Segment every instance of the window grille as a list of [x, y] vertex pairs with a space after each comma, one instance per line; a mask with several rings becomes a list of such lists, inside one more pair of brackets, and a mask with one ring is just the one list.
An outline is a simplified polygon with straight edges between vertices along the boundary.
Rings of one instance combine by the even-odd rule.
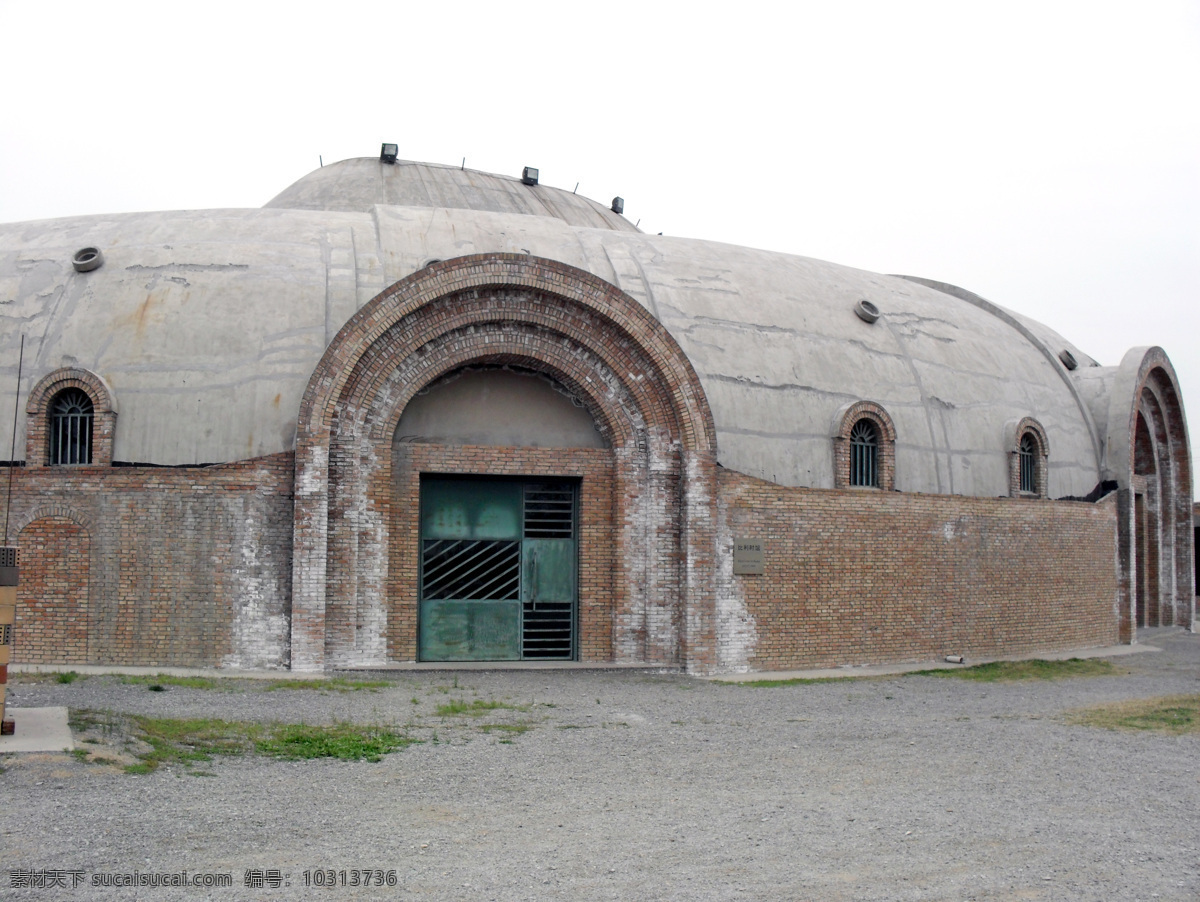
[[1033, 493], [1037, 492], [1036, 479], [1036, 461], [1038, 449], [1037, 442], [1033, 435], [1025, 432], [1021, 439], [1019, 449], [1019, 488], [1021, 492]]
[[863, 418], [857, 421], [852, 428], [850, 434], [850, 486], [879, 487], [878, 457], [879, 439], [879, 430], [871, 420]]
[[49, 461], [51, 465], [65, 465], [88, 464], [92, 463], [92, 432], [94, 407], [91, 400], [82, 389], [72, 388], [59, 393], [50, 404], [50, 446]]

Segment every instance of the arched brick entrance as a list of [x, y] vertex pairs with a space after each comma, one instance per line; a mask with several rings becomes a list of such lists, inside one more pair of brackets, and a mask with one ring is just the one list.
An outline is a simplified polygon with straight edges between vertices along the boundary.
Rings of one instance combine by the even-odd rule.
[[[671, 663], [702, 671], [714, 665], [715, 437], [710, 413], [697, 376], [675, 341], [645, 309], [613, 286], [572, 266], [522, 255], [475, 255], [434, 264], [397, 283], [366, 305], [341, 329], [309, 381], [298, 424], [293, 573], [292, 668], [300, 670], [412, 660], [415, 653], [416, 553], [416, 487], [422, 472], [569, 477], [580, 480], [583, 527], [580, 542], [582, 656], [586, 659]], [[611, 450], [539, 449], [427, 445], [393, 448], [395, 430], [408, 401], [425, 386], [466, 365], [512, 366], [545, 375], [582, 401]]]

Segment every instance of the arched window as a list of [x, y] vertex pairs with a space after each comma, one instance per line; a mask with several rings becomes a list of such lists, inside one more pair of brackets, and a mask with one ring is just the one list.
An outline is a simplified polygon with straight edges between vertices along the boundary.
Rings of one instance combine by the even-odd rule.
[[48, 461], [50, 465], [75, 465], [92, 463], [93, 404], [86, 392], [77, 388], [69, 388], [57, 394], [50, 404], [49, 445]]
[[874, 401], [859, 401], [844, 406], [835, 413], [832, 424], [834, 475], [834, 486], [838, 488], [857, 487], [893, 491], [895, 486], [895, 428], [886, 410]]
[[850, 433], [850, 477], [849, 482], [850, 486], [879, 487], [879, 429], [871, 419], [863, 418], [855, 422]]
[[1019, 450], [1019, 491], [1027, 493], [1037, 493], [1037, 483], [1036, 478], [1038, 449], [1036, 440], [1032, 434], [1027, 432], [1021, 438]]
[[1031, 496], [1047, 498], [1048, 486], [1047, 481], [1048, 473], [1047, 462], [1049, 447], [1044, 427], [1037, 421], [1029, 416], [1017, 421], [1011, 421], [1005, 425], [1007, 449], [1009, 453], [1009, 494], [1014, 497]]

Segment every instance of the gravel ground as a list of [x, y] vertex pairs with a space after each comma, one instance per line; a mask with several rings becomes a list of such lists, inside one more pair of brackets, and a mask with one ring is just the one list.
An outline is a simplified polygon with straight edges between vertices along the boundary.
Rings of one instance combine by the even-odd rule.
[[[1121, 675], [1042, 682], [982, 683], [914, 676], [757, 688], [644, 672], [543, 671], [392, 674], [386, 687], [354, 691], [272, 690], [253, 680], [225, 680], [221, 689], [168, 688], [162, 693], [114, 676], [91, 676], [68, 685], [16, 675], [8, 688], [13, 707], [59, 706], [103, 712], [82, 746], [103, 757], [123, 755], [119, 713], [316, 723], [342, 720], [399, 725], [422, 741], [374, 763], [324, 760], [288, 762], [248, 754], [139, 776], [60, 753], [0, 757], [0, 899], [368, 899], [401, 898], [494, 900], [1076, 900], [1200, 899], [1200, 736], [1118, 732], [1067, 724], [1064, 712], [1104, 702], [1200, 691], [1200, 636], [1170, 629], [1145, 632], [1140, 640], [1164, 650], [1113, 659]], [[234, 888], [95, 887], [101, 874], [230, 874]], [[315, 886], [327, 869], [395, 871], [395, 887]], [[16, 888], [12, 873], [47, 869], [79, 872], [85, 884], [75, 889]], [[477, 716], [438, 716], [435, 708], [453, 699], [511, 704]]]

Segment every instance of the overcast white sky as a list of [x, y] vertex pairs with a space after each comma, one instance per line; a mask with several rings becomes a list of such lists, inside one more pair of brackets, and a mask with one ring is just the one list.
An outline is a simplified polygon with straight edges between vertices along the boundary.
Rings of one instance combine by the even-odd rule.
[[605, 3], [341, 2], [36, 2], [0, 0], [0, 79], [6, 97], [0, 123], [0, 222], [136, 210], [260, 206], [320, 162], [377, 154], [382, 140], [399, 143], [401, 157], [517, 175], [525, 164], [539, 167], [543, 182], [605, 201], [619, 193], [642, 230], [775, 249], [882, 272], [913, 274], [953, 283], [1050, 325], [1104, 364], [1116, 364], [1130, 346], [1159, 344], [1168, 350], [1192, 409], [1193, 449], [1200, 428], [1200, 2], [792, 2], [788, 4]]

